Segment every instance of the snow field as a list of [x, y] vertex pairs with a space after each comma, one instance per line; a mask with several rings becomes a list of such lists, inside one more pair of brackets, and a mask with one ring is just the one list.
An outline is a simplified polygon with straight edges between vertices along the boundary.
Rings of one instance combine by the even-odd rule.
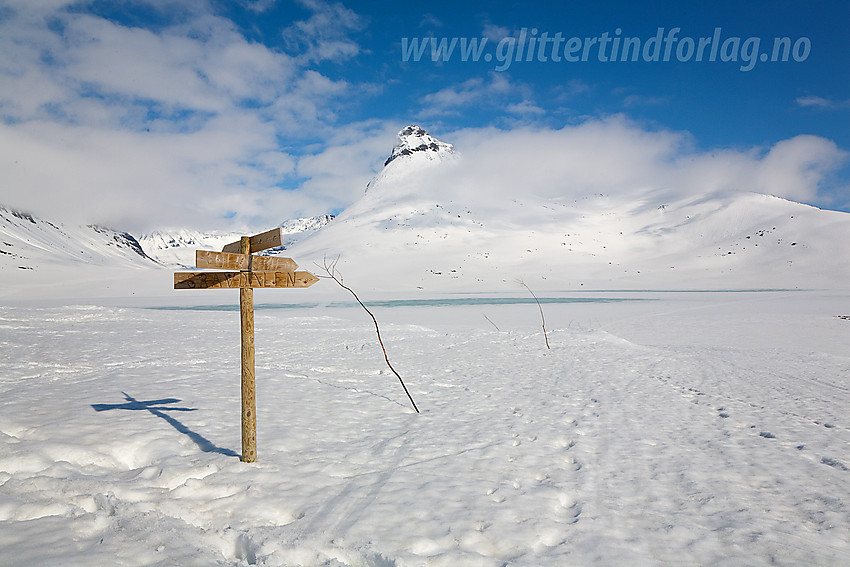
[[[546, 350], [534, 305], [377, 309], [389, 355], [424, 413], [414, 414], [396, 378], [386, 369], [366, 314], [348, 308], [257, 311], [256, 322], [259, 463], [239, 462], [239, 313], [84, 306], [0, 309], [0, 546], [1, 565], [283, 565], [287, 566], [534, 565], [844, 565], [850, 560], [850, 511], [848, 507], [850, 360], [844, 350], [850, 323], [821, 316], [843, 302], [800, 295], [781, 332], [773, 328], [758, 340], [744, 340], [776, 319], [770, 302], [703, 299], [687, 304], [674, 298], [640, 305], [545, 305], [552, 349]], [[827, 327], [835, 342], [821, 351], [796, 332]], [[483, 309], [501, 331], [480, 317]]]

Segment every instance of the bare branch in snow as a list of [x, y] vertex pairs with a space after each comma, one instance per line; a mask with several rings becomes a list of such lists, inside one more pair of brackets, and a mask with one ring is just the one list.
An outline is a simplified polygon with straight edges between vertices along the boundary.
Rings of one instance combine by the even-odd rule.
[[548, 337], [545, 325], [545, 319], [542, 307], [537, 297], [531, 289], [521, 280], [517, 280], [519, 284], [526, 288], [529, 291], [536, 302], [540, 312], [544, 337], [547, 349], [551, 348], [549, 344]]
[[352, 289], [344, 284], [341, 275], [337, 272], [336, 267], [339, 257], [329, 263], [325, 256], [322, 266], [317, 266], [324, 270], [327, 275], [321, 275], [319, 277], [332, 279], [341, 287], [349, 292], [359, 304], [370, 316], [374, 324], [378, 340], [384, 355], [385, 360], [388, 367], [398, 379], [417, 414], [420, 412], [405, 384], [402, 378], [392, 365], [388, 357], [387, 352], [382, 339], [378, 323], [373, 313], [369, 310]]

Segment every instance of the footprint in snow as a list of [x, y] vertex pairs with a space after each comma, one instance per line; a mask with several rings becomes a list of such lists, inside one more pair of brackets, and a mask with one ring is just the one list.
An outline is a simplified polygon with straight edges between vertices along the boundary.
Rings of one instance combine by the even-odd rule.
[[840, 461], [827, 457], [823, 457], [821, 460], [822, 463], [837, 469], [841, 470], [846, 471], [850, 470], [849, 468]]

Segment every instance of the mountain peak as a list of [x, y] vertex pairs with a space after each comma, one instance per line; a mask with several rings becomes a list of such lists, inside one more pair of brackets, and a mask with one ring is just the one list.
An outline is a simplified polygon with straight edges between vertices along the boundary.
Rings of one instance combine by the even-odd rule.
[[429, 134], [422, 128], [416, 125], [410, 125], [398, 132], [398, 143], [394, 148], [389, 158], [385, 161], [384, 165], [386, 166], [397, 158], [416, 154], [425, 155], [430, 159], [434, 159], [439, 155], [453, 152], [453, 146], [436, 139]]

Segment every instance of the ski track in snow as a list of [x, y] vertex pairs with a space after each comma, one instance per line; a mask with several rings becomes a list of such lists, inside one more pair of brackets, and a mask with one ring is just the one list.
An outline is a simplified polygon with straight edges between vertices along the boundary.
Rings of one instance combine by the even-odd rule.
[[287, 565], [357, 566], [460, 565], [845, 565], [850, 563], [850, 455], [848, 357], [787, 349], [637, 344], [601, 330], [554, 329], [547, 351], [540, 331], [464, 328], [440, 329], [397, 323], [383, 325], [387, 350], [424, 413], [415, 415], [395, 378], [385, 367], [369, 321], [335, 317], [334, 311], [258, 312], [256, 320], [259, 464], [239, 462], [239, 313], [76, 306], [38, 309], [0, 308], [0, 393], [0, 565]]

